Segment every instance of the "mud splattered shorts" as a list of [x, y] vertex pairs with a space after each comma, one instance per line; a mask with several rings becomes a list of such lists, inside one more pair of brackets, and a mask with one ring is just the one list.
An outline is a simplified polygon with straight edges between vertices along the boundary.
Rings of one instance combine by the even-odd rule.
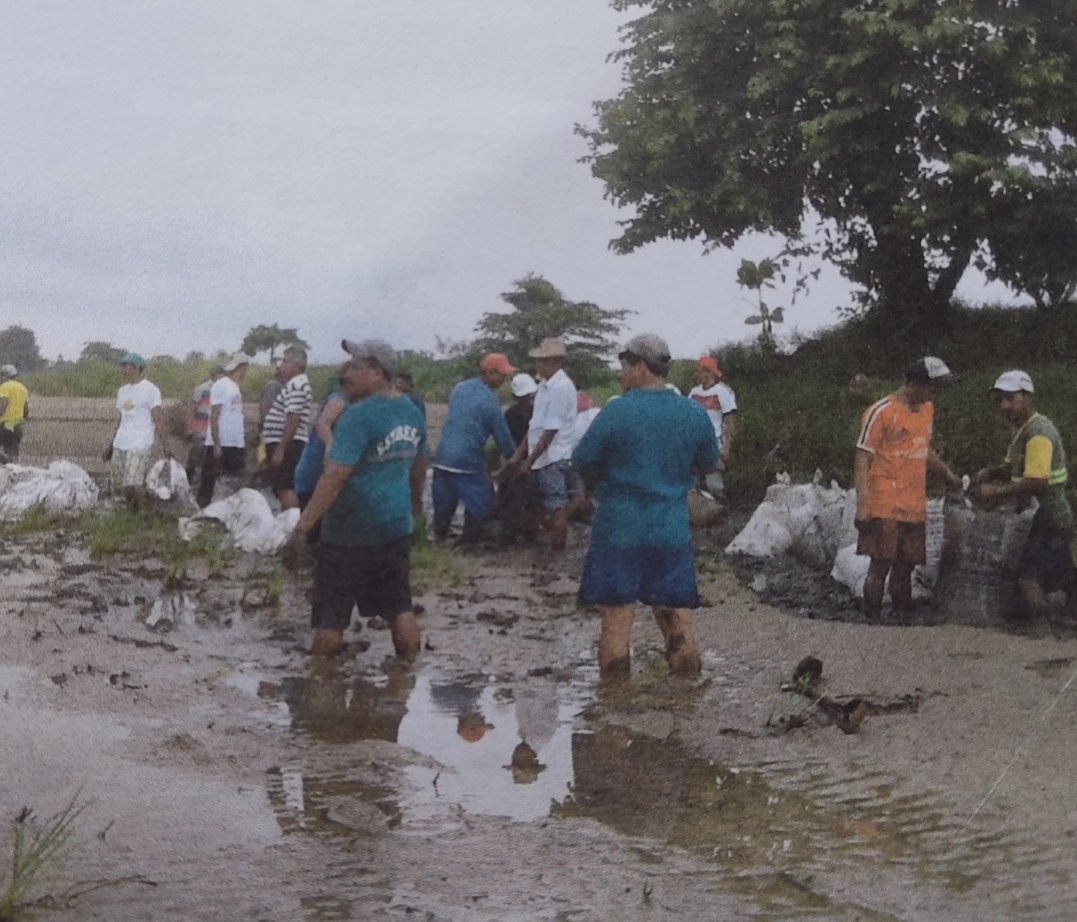
[[110, 467], [110, 487], [113, 492], [117, 492], [129, 487], [142, 487], [149, 465], [150, 449], [138, 450], [123, 450], [113, 448]]
[[314, 629], [331, 629], [343, 632], [349, 626], [353, 608], [358, 607], [361, 617], [381, 617], [391, 621], [399, 615], [412, 609], [410, 582], [411, 535], [384, 544], [356, 547], [322, 543], [318, 544], [311, 623]]
[[924, 522], [912, 523], [880, 518], [874, 518], [857, 524], [858, 533], [857, 554], [867, 556], [875, 560], [920, 565], [926, 563], [926, 531]]

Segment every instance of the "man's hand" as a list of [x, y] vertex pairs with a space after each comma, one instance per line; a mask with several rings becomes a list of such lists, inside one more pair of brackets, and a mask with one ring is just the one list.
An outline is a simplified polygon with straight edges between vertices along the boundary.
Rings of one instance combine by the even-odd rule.
[[222, 459], [223, 453], [223, 448], [219, 445], [214, 445], [212, 451], [213, 457], [218, 460]]
[[110, 444], [102, 453], [102, 460], [107, 463], [111, 461], [113, 453], [113, 446]]
[[268, 459], [269, 467], [274, 469], [281, 467], [284, 462], [284, 449], [283, 442], [277, 446], [272, 454]]
[[280, 553], [282, 564], [291, 571], [295, 571], [313, 566], [313, 549], [309, 540], [308, 533], [297, 528], [290, 534], [288, 539], [282, 547]]

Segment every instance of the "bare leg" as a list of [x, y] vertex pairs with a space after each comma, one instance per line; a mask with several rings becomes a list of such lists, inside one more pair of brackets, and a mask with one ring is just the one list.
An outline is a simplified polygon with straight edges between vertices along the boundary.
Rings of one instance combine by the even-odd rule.
[[1023, 606], [1025, 617], [1033, 618], [1045, 615], [1048, 605], [1046, 595], [1039, 584], [1030, 580], [1018, 580], [1017, 584]]
[[392, 639], [397, 656], [402, 659], [412, 659], [419, 654], [421, 640], [419, 627], [414, 612], [408, 611], [402, 613], [392, 620], [390, 627]]
[[345, 645], [341, 631], [333, 629], [320, 628], [315, 630], [311, 650], [311, 655], [329, 658], [337, 656], [343, 649]]
[[635, 613], [635, 603], [623, 606], [600, 607], [602, 618], [601, 633], [599, 643], [599, 665], [600, 675], [605, 676], [620, 674], [627, 674], [630, 670], [630, 643], [631, 631]]
[[654, 607], [654, 617], [665, 641], [667, 661], [671, 675], [688, 676], [698, 675], [701, 669], [701, 654], [694, 635], [692, 614], [690, 610], [664, 607]]
[[568, 509], [565, 507], [550, 513], [550, 530], [551, 534], [550, 543], [551, 549], [558, 551], [564, 550], [567, 542], [568, 516]]
[[911, 575], [913, 568], [911, 564], [896, 561], [892, 567], [889, 580], [889, 593], [895, 608], [902, 611], [909, 611], [912, 607]]
[[891, 566], [890, 561], [872, 558], [864, 584], [864, 600], [863, 609], [866, 616], [872, 620], [876, 620], [880, 617], [886, 578]]

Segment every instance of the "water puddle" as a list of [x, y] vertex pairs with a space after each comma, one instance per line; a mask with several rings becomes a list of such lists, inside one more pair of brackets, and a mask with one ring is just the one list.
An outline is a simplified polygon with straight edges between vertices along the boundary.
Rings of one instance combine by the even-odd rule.
[[[959, 913], [975, 907], [1007, 907], [1005, 918], [1044, 917], [1042, 894], [1057, 892], [1060, 881], [1073, 886], [1065, 850], [1051, 849], [965, 824], [932, 795], [901, 795], [898, 781], [881, 773], [860, 772], [841, 779], [821, 770], [813, 777], [810, 766], [769, 765], [739, 768], [690, 755], [675, 739], [657, 740], [614, 727], [601, 727], [592, 732], [576, 732], [572, 739], [573, 795], [555, 808], [557, 817], [590, 817], [627, 834], [684, 848], [721, 868], [728, 888], [764, 909], [767, 918], [836, 918], [877, 919], [905, 918], [910, 892], [935, 891], [929, 904]], [[840, 889], [846, 902], [836, 905], [826, 894]]]

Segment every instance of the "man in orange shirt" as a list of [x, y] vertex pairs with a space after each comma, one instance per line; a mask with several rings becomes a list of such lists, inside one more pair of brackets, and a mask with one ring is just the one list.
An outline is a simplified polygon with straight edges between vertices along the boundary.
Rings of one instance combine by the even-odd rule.
[[857, 498], [856, 524], [859, 534], [857, 553], [872, 558], [864, 586], [864, 612], [869, 619], [879, 619], [888, 574], [890, 595], [896, 609], [905, 610], [911, 608], [911, 574], [915, 566], [925, 562], [926, 479], [929, 473], [943, 478], [949, 487], [960, 490], [961, 480], [930, 448], [934, 403], [940, 392], [954, 382], [949, 368], [937, 357], [927, 356], [906, 369], [904, 386], [870, 406], [863, 415], [854, 463], [854, 482]]

